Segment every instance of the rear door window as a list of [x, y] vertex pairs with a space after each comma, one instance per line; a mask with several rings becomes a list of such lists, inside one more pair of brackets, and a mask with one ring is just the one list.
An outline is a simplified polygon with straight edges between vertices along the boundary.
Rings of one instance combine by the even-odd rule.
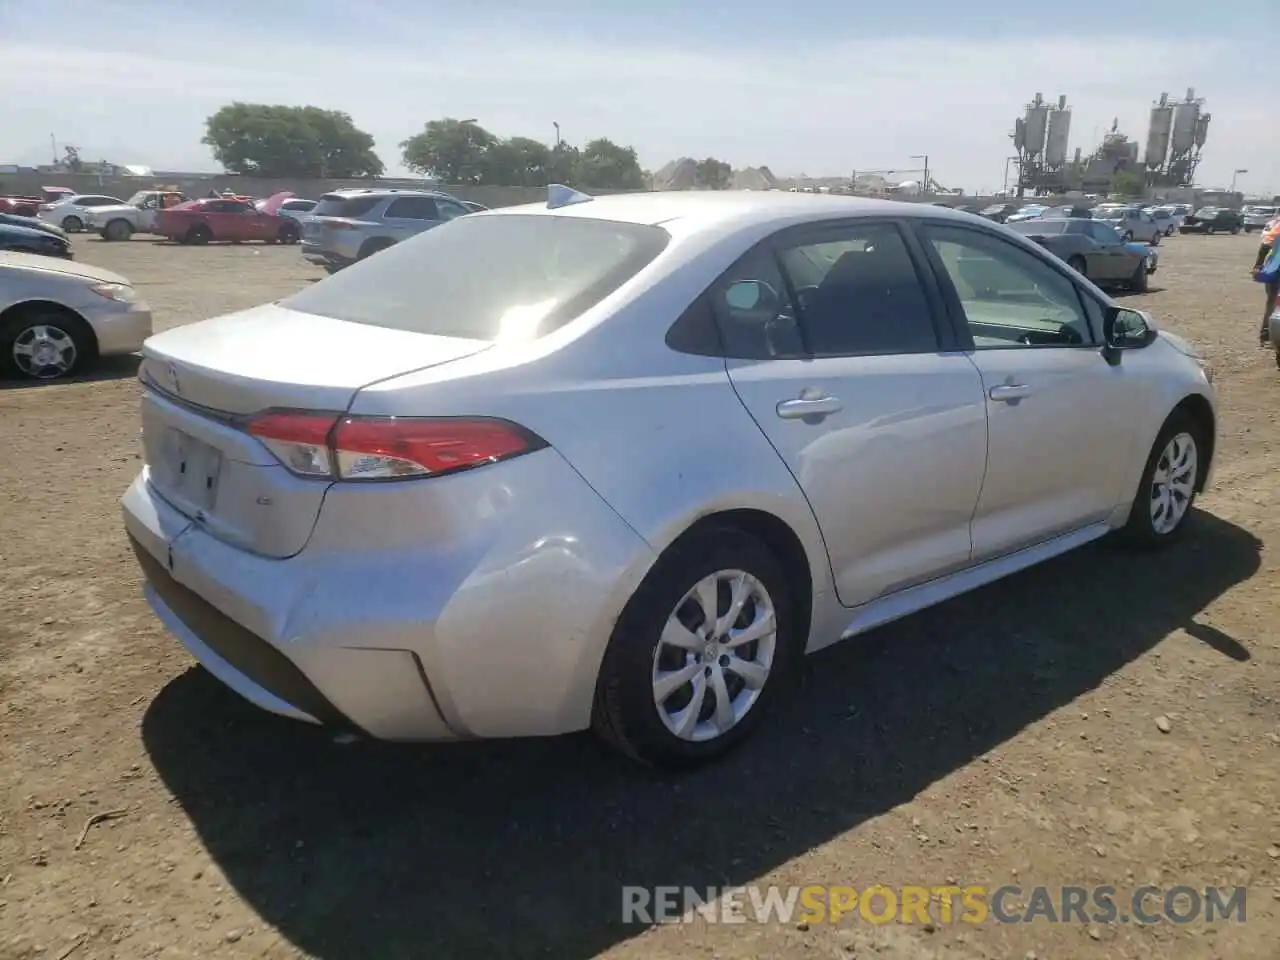
[[386, 219], [405, 219], [431, 221], [439, 219], [435, 199], [428, 197], [407, 196], [398, 198], [391, 203], [385, 214]]

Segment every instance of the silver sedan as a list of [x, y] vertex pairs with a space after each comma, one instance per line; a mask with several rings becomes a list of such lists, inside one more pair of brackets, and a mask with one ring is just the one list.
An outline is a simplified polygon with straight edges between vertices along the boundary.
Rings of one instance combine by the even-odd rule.
[[157, 616], [213, 675], [265, 710], [379, 739], [434, 740], [559, 734], [590, 727], [633, 758], [676, 766], [706, 761], [742, 741], [785, 693], [803, 655], [1113, 533], [1147, 547], [1177, 540], [1208, 477], [1217, 433], [1212, 375], [1190, 347], [1143, 313], [1122, 308], [1050, 252], [982, 218], [927, 205], [783, 192], [661, 193], [592, 198], [554, 187], [547, 203], [471, 214], [425, 232], [279, 302], [164, 332], [147, 341], [141, 373], [145, 466], [123, 498], [123, 515]]
[[150, 309], [128, 280], [112, 272], [87, 265], [26, 254], [0, 253], [0, 377], [44, 380], [62, 377], [85, 368], [97, 358], [138, 352], [153, 328]]

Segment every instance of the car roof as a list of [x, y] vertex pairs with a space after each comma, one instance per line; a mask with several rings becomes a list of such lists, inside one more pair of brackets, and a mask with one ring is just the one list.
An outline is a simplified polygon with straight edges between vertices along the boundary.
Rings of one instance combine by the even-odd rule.
[[346, 188], [327, 192], [322, 196], [327, 197], [339, 196], [345, 199], [360, 196], [369, 196], [382, 198], [397, 196], [422, 196], [454, 200], [455, 198], [444, 192], [411, 188], [407, 189], [387, 188]]
[[974, 215], [925, 203], [782, 191], [664, 191], [660, 192], [602, 195], [583, 202], [549, 208], [545, 202], [503, 208], [484, 212], [478, 216], [531, 215], [570, 216], [651, 225], [666, 225], [679, 221], [687, 228], [744, 227], [754, 225], [782, 225], [817, 220], [884, 216], [952, 218], [971, 223]]

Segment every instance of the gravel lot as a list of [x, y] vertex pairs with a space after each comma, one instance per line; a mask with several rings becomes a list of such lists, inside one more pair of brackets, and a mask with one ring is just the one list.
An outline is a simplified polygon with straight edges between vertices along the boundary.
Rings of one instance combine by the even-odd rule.
[[[1261, 289], [1247, 278], [1256, 237], [1172, 237], [1150, 294], [1128, 299], [1198, 345], [1217, 366], [1224, 422], [1216, 479], [1186, 543], [1165, 555], [1134, 558], [1104, 544], [1086, 549], [809, 659], [804, 696], [731, 762], [677, 781], [640, 772], [600, 752], [588, 737], [433, 748], [337, 745], [318, 732], [252, 709], [200, 671], [149, 614], [118, 518], [117, 499], [140, 466], [134, 365], [118, 362], [81, 382], [0, 391], [0, 785], [0, 958], [293, 958], [641, 957], [1116, 958], [1276, 958], [1280, 936], [1280, 645], [1270, 620], [1277, 610], [1276, 416], [1280, 371], [1254, 344]], [[1123, 892], [1141, 884], [1248, 885], [1246, 924], [875, 926], [853, 916], [838, 925], [623, 927], [620, 884], [946, 884], [1113, 884]], [[160, 329], [277, 298], [321, 276], [291, 248], [244, 245], [197, 248], [80, 239], [77, 257], [130, 276], [153, 305]]]

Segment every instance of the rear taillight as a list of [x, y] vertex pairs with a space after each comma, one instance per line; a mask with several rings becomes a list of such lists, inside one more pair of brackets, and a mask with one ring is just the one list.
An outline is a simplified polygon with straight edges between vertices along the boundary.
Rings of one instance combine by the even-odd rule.
[[348, 417], [324, 413], [268, 411], [251, 418], [246, 430], [261, 441], [284, 466], [299, 476], [350, 481], [380, 481], [437, 476], [512, 458], [546, 446], [545, 441], [516, 424], [493, 418], [438, 418]]

